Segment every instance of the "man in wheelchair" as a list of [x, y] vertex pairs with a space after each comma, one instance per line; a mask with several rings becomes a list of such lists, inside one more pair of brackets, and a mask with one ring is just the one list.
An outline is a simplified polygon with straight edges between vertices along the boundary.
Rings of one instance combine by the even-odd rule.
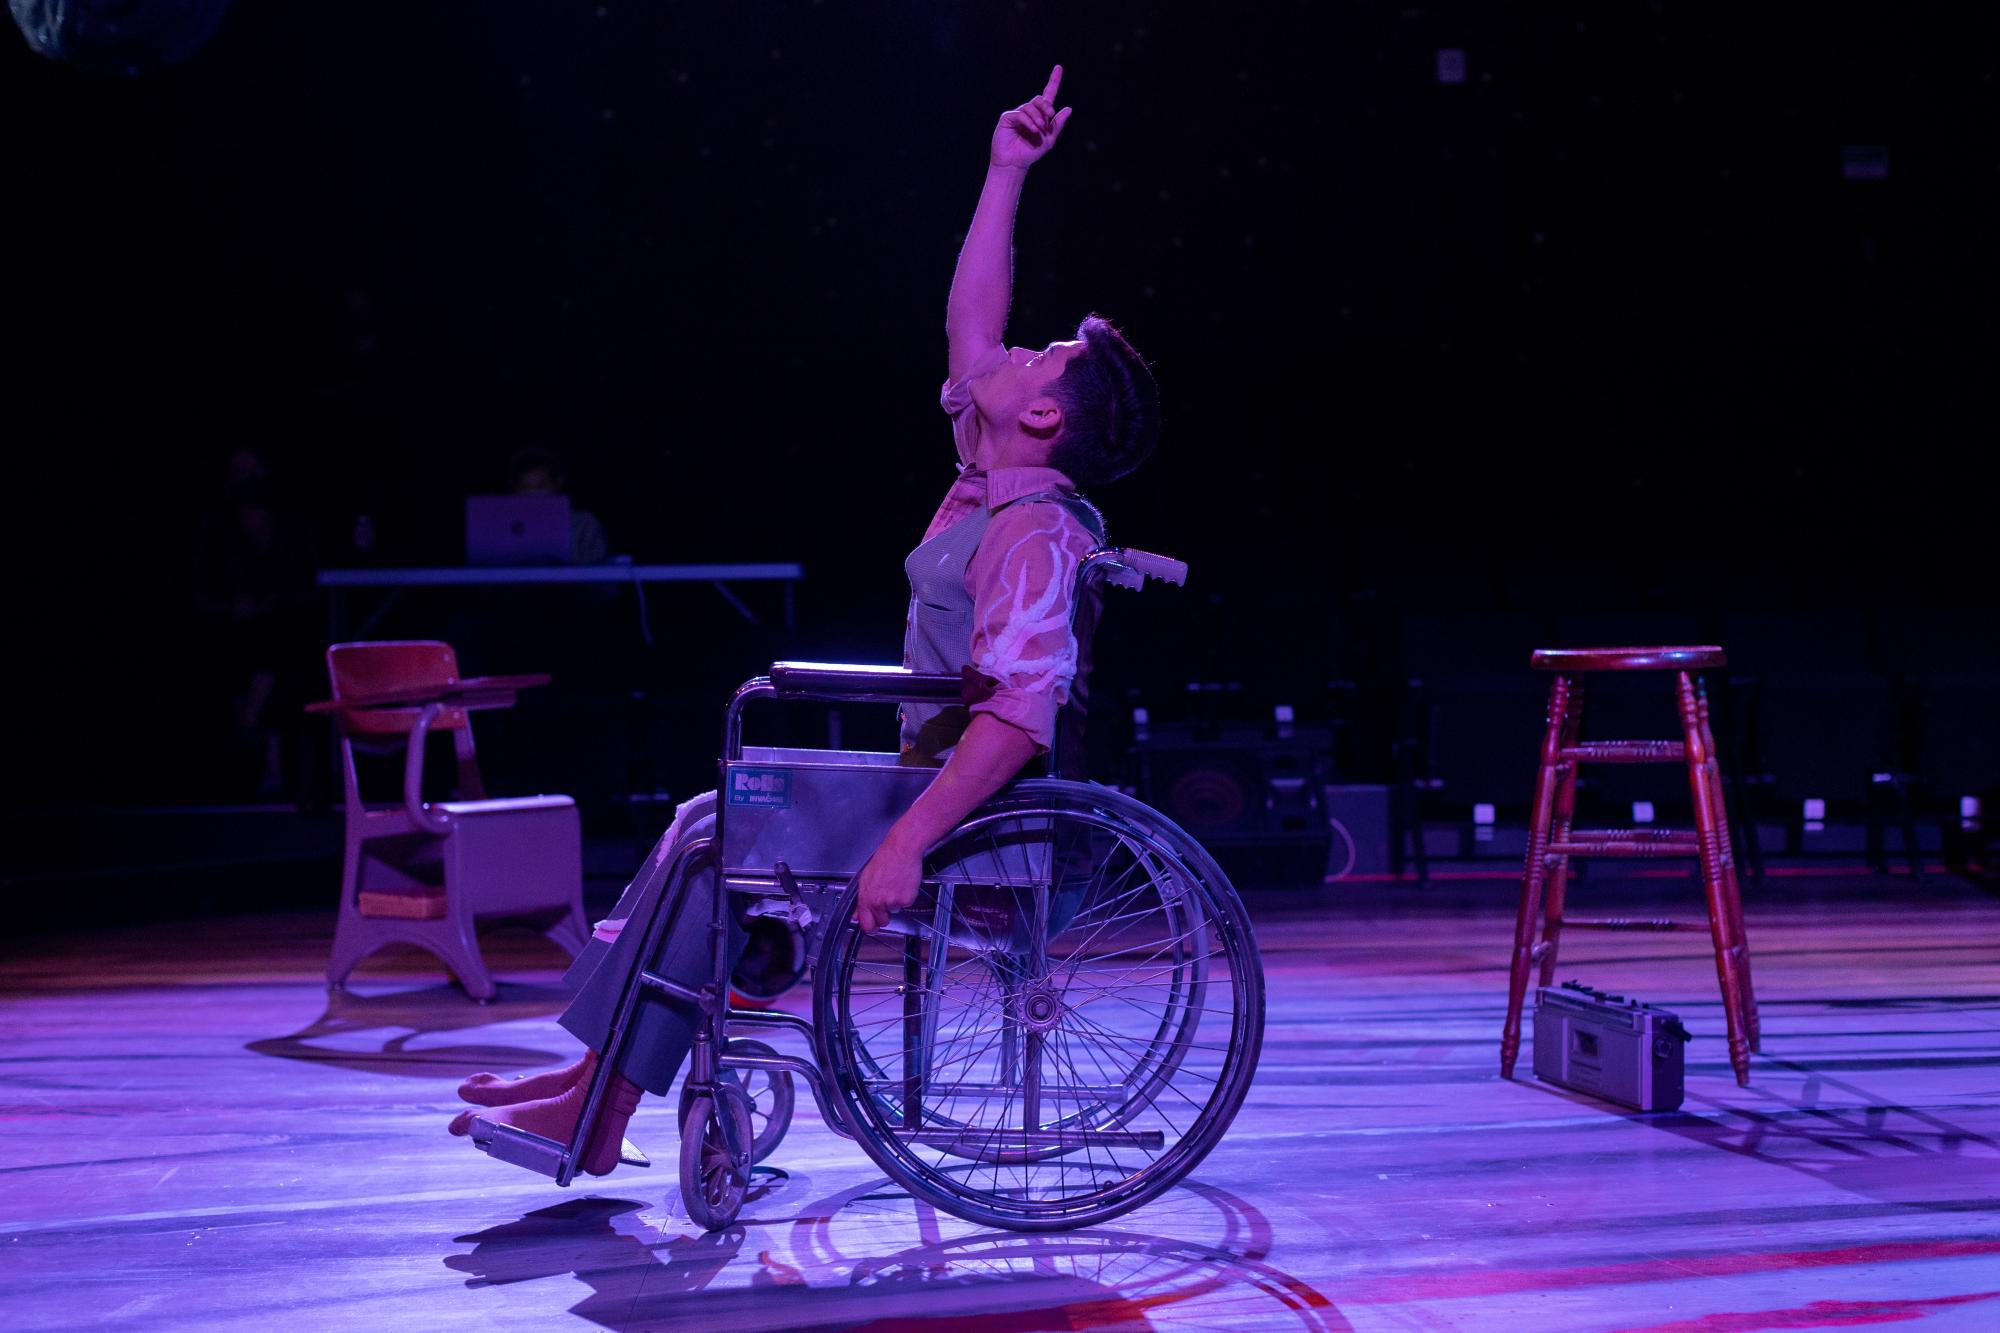
[[[1027, 173], [1060, 139], [1072, 112], [1056, 105], [1062, 70], [1055, 68], [1041, 93], [1001, 116], [992, 137], [986, 179], [953, 276], [947, 307], [948, 377], [941, 394], [957, 445], [959, 472], [905, 567], [912, 587], [903, 665], [921, 673], [961, 674], [967, 687], [957, 704], [908, 704], [902, 709], [901, 763], [938, 769], [927, 788], [890, 829], [859, 875], [855, 920], [872, 934], [917, 900], [925, 853], [1050, 747], [1079, 668], [1075, 608], [1082, 560], [1105, 540], [1101, 516], [1077, 491], [1126, 476], [1152, 452], [1159, 432], [1157, 388], [1148, 367], [1112, 324], [1093, 314], [1072, 338], [1037, 350], [1004, 345], [1015, 213]], [[638, 958], [640, 937], [668, 888], [699, 895], [706, 869], [685, 885], [669, 885], [679, 846], [713, 828], [715, 800], [713, 792], [687, 803], [569, 975], [579, 993], [561, 1021], [589, 1049], [567, 1068], [509, 1081], [481, 1073], [461, 1084], [460, 1096], [478, 1108], [453, 1119], [451, 1133], [470, 1134], [475, 1117], [560, 1141], [570, 1141], [585, 1106], [584, 1093], [627, 981], [641, 964], [693, 988], [711, 976], [712, 960], [706, 920], [684, 912], [655, 959]], [[689, 1049], [700, 1016], [693, 1005], [648, 993], [577, 1167], [598, 1176], [617, 1165], [626, 1124], [643, 1092], [667, 1093]], [[745, 944], [734, 931], [726, 947], [732, 966]]]

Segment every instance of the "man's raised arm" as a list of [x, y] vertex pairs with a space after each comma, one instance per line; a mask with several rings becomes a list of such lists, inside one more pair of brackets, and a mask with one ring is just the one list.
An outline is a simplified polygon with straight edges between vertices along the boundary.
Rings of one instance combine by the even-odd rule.
[[947, 306], [948, 374], [954, 380], [966, 375], [982, 356], [1002, 342], [1011, 295], [1013, 234], [1016, 211], [1027, 170], [1053, 146], [1070, 117], [1072, 108], [1055, 109], [1063, 69], [1054, 67], [1043, 93], [1002, 115], [993, 134], [985, 182], [956, 267]]

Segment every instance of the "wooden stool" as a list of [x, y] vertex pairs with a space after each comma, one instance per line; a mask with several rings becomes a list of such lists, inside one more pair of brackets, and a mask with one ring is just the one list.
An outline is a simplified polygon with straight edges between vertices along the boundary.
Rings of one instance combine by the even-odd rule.
[[[1686, 856], [1700, 859], [1732, 1065], [1738, 1085], [1748, 1085], [1749, 1053], [1760, 1048], [1760, 1033], [1730, 835], [1705, 690], [1697, 671], [1725, 666], [1726, 656], [1719, 646], [1541, 650], [1531, 658], [1533, 668], [1554, 673], [1531, 820], [1525, 871], [1515, 933], [1501, 1059], [1502, 1076], [1510, 1078], [1519, 1050], [1522, 1012], [1531, 969], [1539, 962], [1541, 986], [1553, 985], [1562, 928], [1675, 929], [1675, 923], [1565, 918], [1565, 895], [1571, 858]], [[1573, 828], [1578, 763], [1686, 763], [1696, 826], [1693, 831], [1649, 829], [1578, 830]], [[1675, 671], [1683, 740], [1581, 741], [1584, 673], [1597, 671]]]

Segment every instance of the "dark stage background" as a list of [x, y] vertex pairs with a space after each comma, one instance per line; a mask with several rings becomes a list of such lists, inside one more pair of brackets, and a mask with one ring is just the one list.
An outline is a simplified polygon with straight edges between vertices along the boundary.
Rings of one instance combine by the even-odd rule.
[[[319, 567], [456, 561], [464, 494], [503, 489], [515, 449], [560, 449], [574, 498], [638, 561], [802, 561], [807, 572], [792, 633], [763, 593], [755, 630], [704, 589], [654, 591], [648, 646], [631, 592], [404, 599], [374, 632], [453, 636], [470, 671], [553, 670], [558, 683], [482, 739], [500, 785], [574, 789], [595, 828], [617, 828], [627, 792], [704, 786], [726, 690], [776, 655], [893, 660], [901, 631], [900, 563], [951, 475], [940, 383], [943, 299], [994, 119], [1063, 62], [1074, 124], [1031, 181], [1021, 215], [1013, 340], [1037, 344], [1104, 310], [1156, 361], [1168, 413], [1163, 449], [1143, 474], [1099, 493], [1118, 539], [1189, 559], [1190, 587], [1119, 605], [1104, 642], [1101, 750], [1116, 760], [1129, 707], [1250, 722], [1289, 702], [1307, 725], [1339, 724], [1328, 777], [1386, 782], [1413, 747], [1462, 797], [1525, 801], [1540, 710], [1523, 656], [1536, 643], [1716, 637], [1766, 693], [1741, 757], [1781, 802], [1805, 790], [1858, 799], [1882, 764], [1914, 772], [1932, 806], [1993, 785], [1994, 555], [1995, 41], [1984, 7], [1253, 3], [1212, 9], [1043, 3], [420, 4], [240, 5], [191, 62], [124, 80], [78, 72], [0, 43], [8, 189], [9, 800], [15, 809], [237, 800], [256, 780], [228, 712], [244, 647], [230, 619], [226, 459], [247, 445], [265, 460], [283, 539], [264, 578], [282, 592]], [[262, 624], [281, 646], [288, 798], [312, 792], [326, 760], [296, 708], [322, 692], [323, 606], [305, 590]], [[1440, 49], [1464, 51], [1463, 82], [1440, 81]]]

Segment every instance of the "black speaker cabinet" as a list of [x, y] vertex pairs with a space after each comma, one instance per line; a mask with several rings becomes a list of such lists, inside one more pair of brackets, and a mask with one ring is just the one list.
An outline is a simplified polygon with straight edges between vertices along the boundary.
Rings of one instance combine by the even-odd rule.
[[1391, 793], [1387, 785], [1330, 785], [1325, 789], [1326, 811], [1335, 838], [1330, 850], [1328, 875], [1338, 877], [1349, 875], [1378, 876], [1392, 869], [1391, 847], [1392, 843]]
[[1280, 887], [1318, 887], [1324, 879], [1331, 834], [1324, 804], [1330, 735], [1303, 728], [1286, 738], [1252, 732], [1200, 738], [1189, 732], [1155, 733], [1135, 744], [1141, 797], [1193, 835], [1222, 865], [1240, 889]]

